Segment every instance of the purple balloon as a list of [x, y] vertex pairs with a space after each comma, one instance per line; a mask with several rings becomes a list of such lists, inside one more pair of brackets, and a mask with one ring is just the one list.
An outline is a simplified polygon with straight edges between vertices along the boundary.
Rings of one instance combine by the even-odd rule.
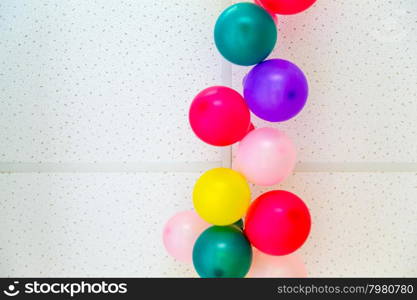
[[272, 122], [282, 122], [290, 119], [299, 113], [305, 105], [308, 95], [308, 83], [306, 78], [301, 69], [291, 62], [281, 59], [271, 59], [263, 62], [255, 66], [247, 75], [244, 82], [244, 98], [251, 111], [260, 118]]

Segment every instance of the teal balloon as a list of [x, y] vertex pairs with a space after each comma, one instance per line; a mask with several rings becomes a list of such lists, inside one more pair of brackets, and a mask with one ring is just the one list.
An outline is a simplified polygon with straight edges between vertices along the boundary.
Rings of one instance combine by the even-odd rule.
[[245, 276], [249, 270], [252, 260], [252, 249], [250, 243], [242, 232], [235, 225], [229, 226], [213, 226], [207, 229], [200, 235], [195, 244], [193, 250], [193, 263], [196, 270], [200, 277], [205, 278], [241, 278]]
[[243, 2], [235, 4], [227, 8], [219, 17], [216, 23], [214, 33], [215, 43], [219, 51], [224, 58], [235, 64], [247, 66], [257, 64], [264, 60], [272, 51], [276, 43], [277, 37], [277, 29], [274, 21], [268, 12], [264, 9], [256, 4]]

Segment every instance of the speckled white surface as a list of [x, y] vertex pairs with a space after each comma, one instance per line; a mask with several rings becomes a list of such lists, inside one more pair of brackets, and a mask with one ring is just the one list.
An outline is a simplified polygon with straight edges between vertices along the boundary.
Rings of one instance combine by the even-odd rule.
[[[164, 222], [176, 212], [191, 207], [192, 187], [202, 166], [211, 166], [224, 159], [224, 153], [199, 141], [192, 133], [187, 122], [188, 105], [195, 94], [207, 85], [231, 83], [240, 90], [242, 77], [249, 69], [235, 66], [229, 74], [228, 67], [214, 48], [212, 30], [216, 17], [231, 1], [210, 0], [144, 1], [19, 1], [0, 1], [0, 170], [10, 168], [11, 174], [0, 174], [0, 276], [196, 276], [191, 266], [181, 265], [166, 255], [161, 242], [161, 232]], [[311, 95], [304, 111], [296, 118], [284, 124], [275, 124], [293, 138], [299, 150], [299, 159], [311, 172], [294, 174], [279, 187], [298, 193], [312, 209], [313, 225], [311, 237], [301, 251], [311, 276], [417, 276], [417, 170], [413, 169], [417, 160], [417, 101], [416, 69], [417, 65], [416, 21], [417, 6], [413, 0], [391, 1], [365, 0], [318, 0], [317, 4], [307, 12], [294, 16], [279, 16], [280, 34], [277, 48], [272, 56], [290, 59], [303, 68], [310, 80]], [[397, 173], [366, 172], [367, 168], [379, 169], [378, 163], [395, 163]], [[15, 173], [22, 161], [25, 170], [40, 170], [27, 163], [42, 163], [42, 173]], [[339, 163], [346, 167], [360, 165], [361, 173], [338, 173]], [[116, 173], [132, 166], [134, 173]], [[267, 124], [255, 119], [256, 126]], [[253, 188], [254, 197], [262, 191]], [[145, 172], [147, 167], [160, 172]]]
[[224, 5], [222, 0], [198, 1], [144, 1], [84, 1], [80, 0], [64, 1], [6, 1], [0, 2], [0, 135], [2, 139], [0, 161], [119, 161], [168, 160], [216, 160], [220, 154], [218, 149], [199, 142], [189, 128], [187, 116], [189, 103], [197, 92], [207, 86], [220, 83], [221, 60], [213, 46], [212, 37], [212, 26]]
[[110, 276], [190, 276], [194, 274], [191, 266], [178, 263], [166, 255], [162, 242], [162, 230], [164, 222], [175, 213], [191, 207], [191, 198], [192, 186], [198, 174], [180, 173], [182, 174], [145, 173], [136, 175], [118, 174], [16, 174], [0, 176], [0, 229], [0, 276]]

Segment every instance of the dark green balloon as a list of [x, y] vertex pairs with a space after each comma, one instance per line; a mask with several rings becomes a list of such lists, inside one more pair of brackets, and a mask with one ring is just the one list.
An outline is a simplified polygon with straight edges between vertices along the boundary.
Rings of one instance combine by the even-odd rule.
[[200, 277], [205, 278], [240, 278], [245, 276], [249, 270], [252, 260], [252, 249], [249, 242], [242, 232], [235, 225], [230, 226], [213, 226], [207, 229], [200, 235], [195, 244], [193, 250], [193, 263], [196, 270]]
[[219, 51], [226, 59], [235, 64], [247, 66], [257, 64], [264, 60], [270, 54], [274, 47], [277, 39], [277, 29], [273, 19], [267, 11], [255, 4], [244, 2], [235, 4], [227, 8], [219, 17], [215, 25], [214, 36], [216, 45]]

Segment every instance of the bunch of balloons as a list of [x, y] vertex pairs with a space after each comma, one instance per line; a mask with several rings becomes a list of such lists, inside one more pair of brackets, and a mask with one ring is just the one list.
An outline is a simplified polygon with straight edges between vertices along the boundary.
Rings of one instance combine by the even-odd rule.
[[263, 186], [271, 186], [281, 182], [292, 173], [296, 162], [296, 150], [290, 138], [279, 130], [267, 127], [255, 129], [251, 121], [251, 112], [258, 117], [269, 122], [281, 122], [291, 119], [303, 109], [308, 95], [307, 79], [299, 67], [289, 61], [281, 59], [266, 59], [274, 49], [277, 39], [276, 14], [293, 14], [308, 9], [316, 0], [258, 0], [254, 3], [238, 3], [228, 7], [219, 17], [214, 28], [214, 37], [217, 48], [224, 58], [235, 64], [246, 66], [255, 65], [244, 79], [243, 96], [233, 89], [222, 86], [210, 87], [200, 92], [193, 100], [189, 112], [189, 122], [194, 133], [203, 141], [214, 146], [229, 146], [239, 141], [233, 168], [215, 168], [204, 173], [196, 182], [193, 193], [194, 211], [181, 212], [170, 219], [164, 228], [163, 239], [167, 251], [178, 260], [194, 264], [195, 269], [201, 277], [296, 277], [306, 277], [305, 266], [294, 252], [302, 246], [310, 233], [311, 219], [308, 207], [296, 194], [281, 190], [272, 190], [261, 195], [251, 203], [250, 183]]

